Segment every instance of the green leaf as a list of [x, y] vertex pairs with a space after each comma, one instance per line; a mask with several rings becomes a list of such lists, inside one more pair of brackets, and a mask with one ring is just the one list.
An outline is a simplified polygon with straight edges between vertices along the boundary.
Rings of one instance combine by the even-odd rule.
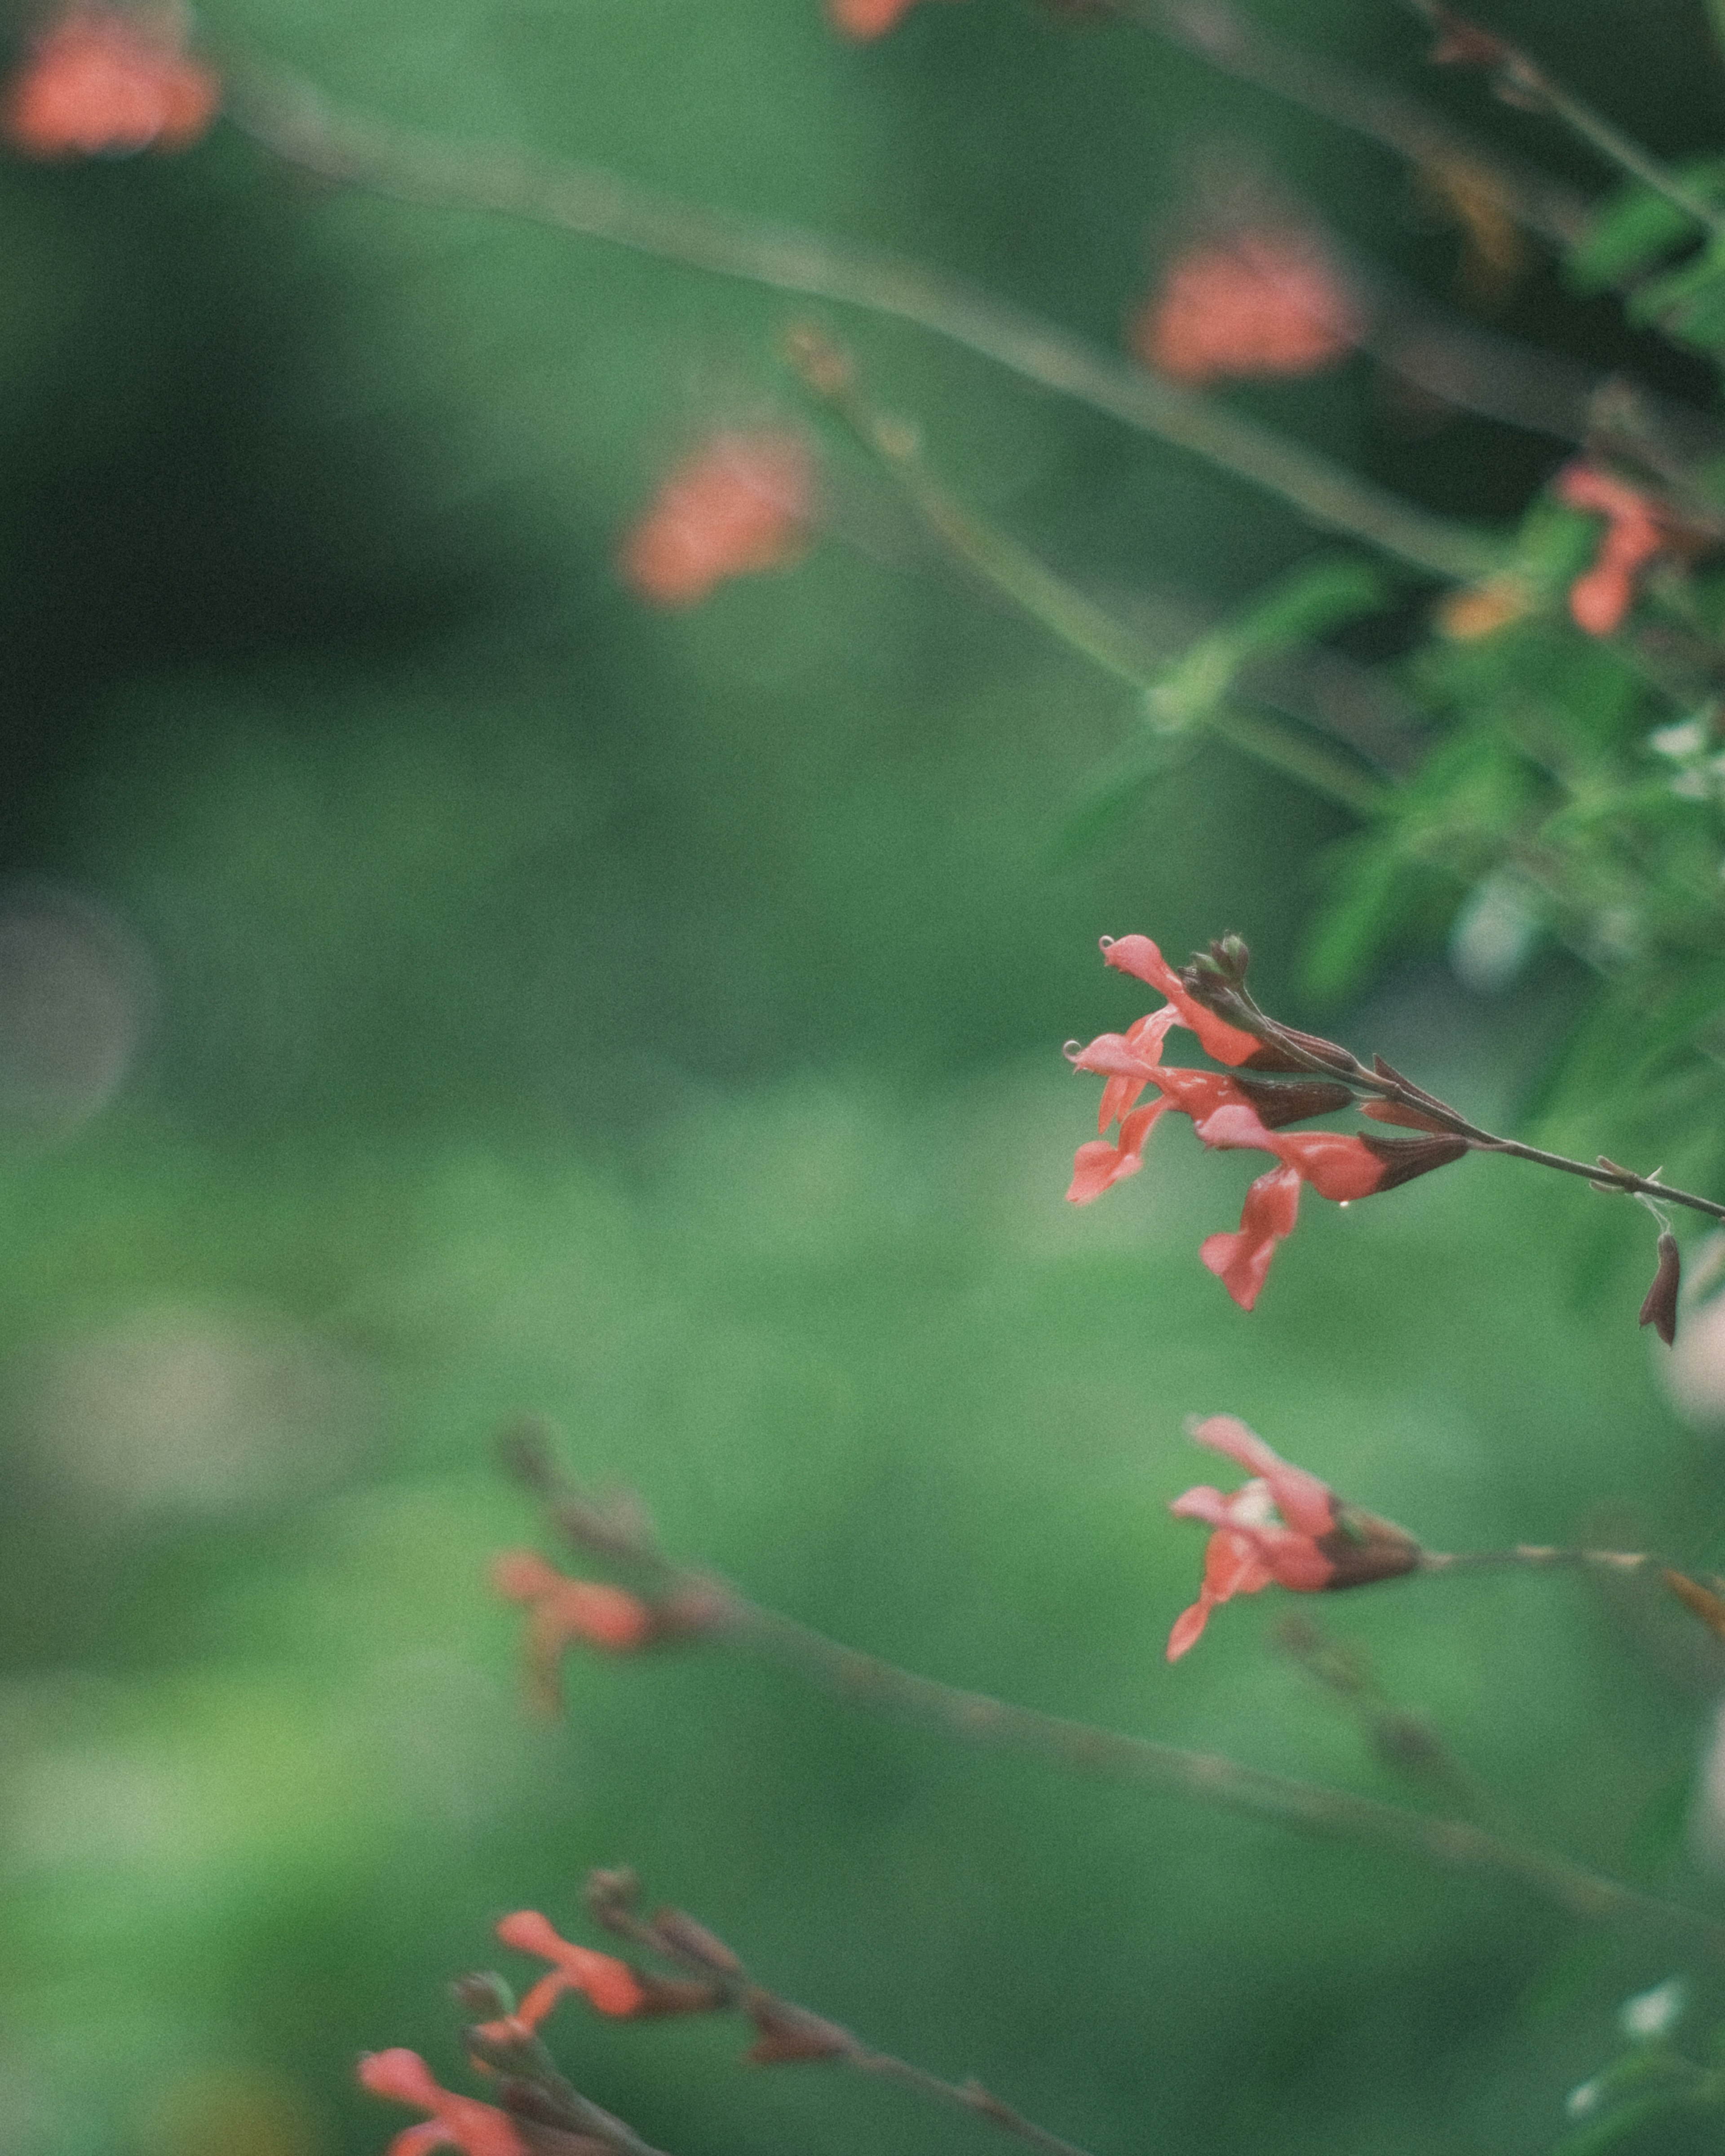
[[[1694, 221], [1665, 198], [1633, 182], [1615, 192], [1597, 212], [1592, 229], [1571, 251], [1566, 265], [1569, 279], [1578, 290], [1586, 292], [1603, 290], [1638, 275], [1694, 237]], [[1715, 199], [1725, 195], [1725, 159], [1694, 159], [1678, 169], [1697, 192]]]

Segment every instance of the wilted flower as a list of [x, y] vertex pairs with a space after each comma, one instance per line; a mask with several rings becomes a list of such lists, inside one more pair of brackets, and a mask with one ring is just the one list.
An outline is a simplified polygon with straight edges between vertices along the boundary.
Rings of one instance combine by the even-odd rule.
[[1212, 1609], [1238, 1594], [1255, 1593], [1273, 1584], [1302, 1593], [1364, 1585], [1414, 1570], [1421, 1561], [1420, 1546], [1399, 1527], [1343, 1504], [1322, 1480], [1280, 1458], [1267, 1444], [1234, 1416], [1214, 1415], [1191, 1426], [1192, 1437], [1246, 1468], [1253, 1479], [1230, 1495], [1204, 1485], [1186, 1491], [1169, 1507], [1175, 1517], [1200, 1520], [1212, 1527], [1199, 1599], [1177, 1619], [1168, 1643], [1168, 1660], [1178, 1660], [1197, 1642]]
[[404, 2130], [392, 2141], [388, 2156], [424, 2156], [424, 2152], [445, 2144], [461, 2149], [465, 2156], [531, 2156], [526, 2143], [511, 2119], [494, 2106], [441, 2089], [421, 2056], [409, 2049], [395, 2048], [363, 2056], [357, 2069], [360, 2084], [371, 2092], [430, 2112], [427, 2123]]
[[661, 607], [680, 607], [695, 603], [729, 578], [789, 566], [803, 552], [814, 514], [814, 472], [811, 452], [801, 437], [789, 430], [720, 431], [670, 472], [643, 516], [625, 536], [619, 557], [621, 574], [639, 595]]
[[520, 1550], [500, 1553], [490, 1568], [490, 1584], [505, 1598], [525, 1604], [529, 1611], [526, 1641], [531, 1697], [540, 1711], [555, 1715], [559, 1705], [558, 1669], [564, 1650], [577, 1639], [609, 1652], [628, 1652], [650, 1644], [660, 1629], [655, 1610], [640, 1598], [615, 1585], [565, 1576], [535, 1552]]
[[1305, 375], [1340, 360], [1359, 342], [1364, 327], [1361, 308], [1319, 242], [1306, 231], [1284, 227], [1241, 231], [1226, 240], [1196, 246], [1178, 257], [1131, 323], [1127, 337], [1133, 352], [1156, 372], [1194, 385], [1230, 377]]
[[206, 134], [221, 105], [221, 84], [214, 71], [186, 51], [182, 24], [177, 15], [74, 6], [40, 32], [0, 98], [0, 135], [14, 151], [33, 158], [130, 154], [151, 147], [168, 152], [187, 148]]

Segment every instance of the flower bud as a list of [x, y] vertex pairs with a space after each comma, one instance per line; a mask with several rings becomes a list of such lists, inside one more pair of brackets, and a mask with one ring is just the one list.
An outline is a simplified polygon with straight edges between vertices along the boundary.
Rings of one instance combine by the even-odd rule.
[[655, 1912], [651, 1928], [670, 1955], [696, 1962], [717, 1974], [733, 1976], [741, 1975], [742, 1965], [732, 1950], [702, 1925], [680, 1910], [667, 1907]]
[[1681, 1280], [1681, 1264], [1678, 1245], [1670, 1229], [1662, 1229], [1657, 1239], [1657, 1265], [1655, 1276], [1640, 1307], [1639, 1322], [1642, 1327], [1652, 1324], [1662, 1342], [1668, 1347], [1674, 1343], [1676, 1326], [1678, 1291]]
[[456, 2005], [470, 2019], [475, 2021], [492, 2021], [506, 2020], [514, 2013], [514, 1994], [498, 1975], [489, 1972], [477, 1972], [454, 1979], [449, 1990]]
[[1360, 1142], [1385, 1165], [1376, 1188], [1378, 1192], [1385, 1191], [1460, 1159], [1471, 1149], [1466, 1138], [1439, 1135], [1408, 1140], [1383, 1138], [1367, 1135]]
[[635, 1873], [627, 1867], [612, 1869], [596, 1868], [589, 1871], [583, 1886], [586, 1908], [597, 1923], [613, 1933], [627, 1934], [639, 1893], [639, 1881]]

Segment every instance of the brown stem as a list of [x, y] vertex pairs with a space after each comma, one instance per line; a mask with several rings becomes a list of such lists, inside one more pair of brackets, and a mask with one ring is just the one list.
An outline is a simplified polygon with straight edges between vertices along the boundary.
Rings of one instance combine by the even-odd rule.
[[[1512, 100], [1551, 114], [1604, 160], [1667, 200], [1712, 238], [1725, 238], [1725, 215], [1692, 189], [1683, 179], [1550, 74], [1527, 53], [1488, 28], [1480, 34], [1498, 50], [1491, 68], [1499, 89]], [[1441, 31], [1452, 23], [1469, 31], [1476, 27], [1455, 16], [1441, 0], [1402, 0], [1404, 8]]]
[[1220, 0], [1106, 0], [1112, 12], [1179, 44], [1225, 73], [1376, 141], [1419, 167], [1458, 170], [1480, 177], [1522, 226], [1563, 252], [1578, 244], [1592, 223], [1592, 211], [1585, 199], [1538, 172], [1512, 162], [1399, 92], [1327, 59], [1322, 62], [1262, 31]]
[[1142, 1788], [1176, 1791], [1317, 1833], [1368, 1840], [1447, 1868], [1512, 1880], [1569, 1914], [1683, 1936], [1725, 1956], [1725, 1922], [1646, 1894], [1562, 1858], [1454, 1818], [1415, 1814], [1373, 1799], [1266, 1772], [1228, 1758], [1115, 1732], [936, 1681], [839, 1643], [663, 1556], [634, 1512], [603, 1509], [562, 1483], [542, 1430], [526, 1424], [506, 1435], [502, 1450], [511, 1471], [543, 1501], [550, 1520], [576, 1548], [628, 1565], [658, 1594], [706, 1599], [711, 1630], [799, 1673], [837, 1696], [925, 1722], [965, 1741], [1029, 1752], [1067, 1767]]
[[[762, 1987], [726, 1948], [722, 1964], [710, 1952], [684, 1946], [675, 1924], [640, 1917], [611, 1888], [618, 1875], [598, 1874], [602, 1897], [589, 1895], [605, 1928], [637, 1943], [716, 1988], [729, 2007], [755, 2020], [758, 2027], [786, 2029], [805, 2037], [809, 2057], [818, 2056], [908, 2088], [926, 2100], [965, 2112], [1050, 2156], [1088, 2156], [1087, 2151], [1014, 2110], [973, 2079], [959, 2084], [866, 2042], [850, 2030]], [[701, 1938], [709, 1949], [715, 1943], [702, 1933]]]
[[311, 88], [277, 73], [239, 66], [229, 75], [229, 112], [239, 126], [284, 161], [326, 178], [410, 203], [515, 216], [715, 273], [911, 322], [988, 358], [1024, 378], [1080, 401], [1278, 496], [1317, 527], [1345, 533], [1445, 582], [1471, 582], [1502, 566], [1502, 547], [1487, 535], [1425, 513], [1306, 449], [1028, 312], [920, 265], [803, 230], [663, 198], [600, 170], [536, 161], [511, 149], [444, 143], [333, 110]]

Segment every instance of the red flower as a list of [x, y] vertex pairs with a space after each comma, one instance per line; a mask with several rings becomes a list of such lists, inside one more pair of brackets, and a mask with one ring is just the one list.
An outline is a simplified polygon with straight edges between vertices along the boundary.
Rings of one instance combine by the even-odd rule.
[[1276, 1247], [1296, 1227], [1301, 1179], [1296, 1168], [1284, 1165], [1255, 1179], [1248, 1188], [1238, 1233], [1218, 1232], [1205, 1238], [1199, 1249], [1200, 1262], [1220, 1281], [1239, 1307], [1250, 1312], [1266, 1281]]
[[534, 1552], [506, 1552], [494, 1559], [490, 1570], [490, 1584], [505, 1598], [526, 1605], [529, 1612], [526, 1643], [531, 1696], [540, 1711], [554, 1715], [559, 1706], [558, 1670], [563, 1650], [577, 1639], [609, 1652], [628, 1652], [650, 1644], [660, 1630], [656, 1613], [637, 1596], [614, 1585], [565, 1576]]
[[445, 2144], [461, 2149], [465, 2156], [531, 2156], [526, 2141], [509, 2117], [492, 2106], [440, 2088], [420, 2055], [403, 2047], [363, 2056], [357, 2070], [361, 2085], [372, 2093], [423, 2109], [433, 2115], [425, 2123], [406, 2129], [392, 2140], [388, 2156], [424, 2156], [424, 2152]]
[[94, 6], [72, 8], [42, 33], [0, 98], [0, 136], [17, 152], [37, 159], [187, 148], [206, 133], [220, 107], [221, 84], [214, 71], [185, 51], [182, 31], [173, 15], [135, 15]]
[[525, 1910], [504, 1917], [495, 1928], [501, 1943], [554, 1963], [553, 1969], [533, 1985], [517, 2006], [513, 2020], [536, 2030], [562, 1993], [579, 1990], [598, 2012], [614, 2017], [628, 2017], [641, 2011], [647, 1996], [644, 1984], [629, 1964], [612, 1956], [563, 1940], [542, 1913]]
[[1589, 634], [1604, 637], [1616, 631], [1633, 605], [1640, 572], [1670, 542], [1671, 534], [1656, 504], [1632, 487], [1581, 460], [1566, 466], [1555, 482], [1558, 496], [1567, 506], [1604, 516], [1608, 521], [1593, 565], [1570, 587], [1569, 606], [1573, 619]]
[[1364, 327], [1360, 308], [1318, 243], [1310, 235], [1291, 228], [1241, 232], [1227, 241], [1194, 247], [1177, 259], [1130, 325], [1127, 339], [1134, 353], [1154, 371], [1174, 380], [1199, 385], [1223, 377], [1305, 375], [1337, 362], [1358, 343]]
[[870, 40], [888, 33], [915, 3], [915, 0], [827, 0], [828, 14], [834, 25], [844, 34], [859, 41]]
[[1418, 1568], [1421, 1553], [1418, 1544], [1400, 1528], [1341, 1503], [1329, 1486], [1307, 1471], [1285, 1461], [1243, 1423], [1230, 1415], [1214, 1415], [1191, 1426], [1192, 1437], [1246, 1468], [1254, 1479], [1228, 1496], [1207, 1485], [1189, 1490], [1170, 1505], [1175, 1517], [1200, 1519], [1215, 1530], [1208, 1543], [1199, 1599], [1174, 1622], [1166, 1650], [1170, 1662], [1186, 1654], [1202, 1634], [1212, 1609], [1238, 1594], [1255, 1593], [1273, 1584], [1301, 1593], [1364, 1585]]
[[[1347, 1085], [1321, 1078], [1262, 1080], [1215, 1071], [1164, 1067], [1160, 1060], [1166, 1034], [1175, 1024], [1189, 1027], [1216, 1058], [1238, 1066], [1256, 1055], [1264, 1044], [1199, 1004], [1148, 937], [1136, 936], [1102, 943], [1106, 962], [1161, 988], [1172, 1000], [1127, 1029], [1066, 1050], [1074, 1067], [1105, 1075], [1098, 1129], [1117, 1119], [1117, 1135], [1086, 1142], [1077, 1149], [1067, 1199], [1085, 1204], [1140, 1168], [1145, 1144], [1157, 1120], [1169, 1109], [1190, 1116], [1201, 1142], [1214, 1149], [1254, 1148], [1273, 1153], [1282, 1165], [1254, 1182], [1248, 1191], [1239, 1232], [1213, 1235], [1201, 1245], [1200, 1258], [1242, 1308], [1253, 1308], [1277, 1245], [1296, 1226], [1300, 1184], [1308, 1183], [1324, 1198], [1343, 1204], [1380, 1192], [1459, 1158], [1468, 1150], [1466, 1141], [1440, 1132], [1401, 1141], [1329, 1132], [1291, 1132], [1281, 1126], [1349, 1105], [1354, 1096]], [[1159, 1098], [1145, 1106], [1135, 1106], [1146, 1086], [1155, 1088]]]
[[728, 578], [788, 566], [803, 553], [814, 512], [814, 477], [811, 453], [801, 438], [788, 430], [717, 433], [667, 475], [644, 514], [625, 537], [619, 556], [620, 573], [639, 596], [663, 607], [694, 604]]

